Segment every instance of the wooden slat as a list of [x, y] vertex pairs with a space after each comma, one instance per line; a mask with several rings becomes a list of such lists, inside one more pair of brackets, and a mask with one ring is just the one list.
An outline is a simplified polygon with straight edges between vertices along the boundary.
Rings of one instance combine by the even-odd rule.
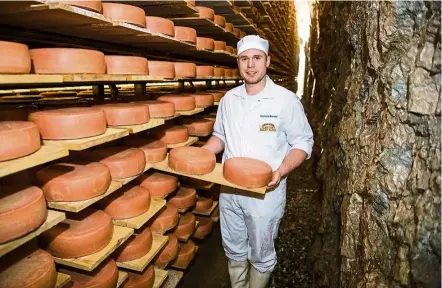
[[175, 115], [170, 117], [162, 118], [150, 118], [153, 119], [160, 119], [165, 121], [174, 119], [180, 116], [180, 115], [179, 113], [175, 113]]
[[198, 215], [206, 216], [210, 216], [215, 209], [218, 205], [218, 201], [213, 201], [212, 207], [208, 210], [204, 211], [198, 210], [196, 209], [192, 210], [192, 213]]
[[162, 287], [163, 288], [176, 288], [178, 285], [181, 279], [183, 278], [184, 272], [171, 269], [168, 269], [167, 272], [168, 272], [168, 276]]
[[179, 111], [180, 115], [189, 116], [199, 113], [204, 111], [204, 108], [195, 108], [195, 109], [188, 111]]
[[116, 225], [136, 229], [142, 228], [141, 227], [154, 216], [166, 205], [166, 201], [162, 199], [157, 199], [153, 198], [152, 200], [151, 198], [151, 203], [148, 211], [138, 216], [132, 218], [124, 219], [114, 219], [112, 224]]
[[128, 273], [124, 271], [119, 270], [118, 273], [118, 277], [117, 288], [121, 286], [128, 278]]
[[167, 271], [155, 268], [155, 276], [153, 288], [165, 287], [163, 286], [162, 286], [165, 281], [168, 277], [169, 276], [169, 272]]
[[112, 128], [119, 129], [127, 129], [131, 135], [132, 134], [133, 134], [160, 126], [164, 124], [166, 120], [162, 119], [149, 119], [151, 120], [147, 123], [137, 125], [119, 126], [112, 126]]
[[189, 146], [197, 142], [198, 141], [198, 137], [196, 137], [190, 136], [188, 140], [188, 141], [180, 143], [174, 144], [167, 144], [167, 148], [171, 149], [180, 147]]
[[71, 276], [69, 275], [58, 272], [57, 273], [56, 288], [61, 288], [69, 282], [71, 278]]

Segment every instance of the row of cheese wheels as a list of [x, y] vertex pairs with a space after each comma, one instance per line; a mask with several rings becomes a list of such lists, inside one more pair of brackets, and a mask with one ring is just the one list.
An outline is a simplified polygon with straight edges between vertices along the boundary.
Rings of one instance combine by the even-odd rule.
[[[187, 62], [149, 61], [145, 58], [136, 56], [108, 55], [96, 50], [69, 48], [47, 48], [29, 49], [27, 45], [14, 42], [0, 41], [0, 74], [13, 74], [22, 73], [27, 74], [31, 72], [38, 74], [76, 74], [85, 73], [90, 74], [147, 75], [171, 78], [180, 77], [204, 77], [208, 76], [229, 77], [239, 77], [239, 70], [231, 68], [215, 67], [208, 65], [197, 66], [195, 63]], [[215, 41], [210, 41], [215, 48]], [[225, 46], [225, 42], [217, 45]]]

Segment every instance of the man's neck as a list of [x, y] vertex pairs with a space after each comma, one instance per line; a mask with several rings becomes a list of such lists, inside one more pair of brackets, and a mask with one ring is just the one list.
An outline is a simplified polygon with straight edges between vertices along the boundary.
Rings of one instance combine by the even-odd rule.
[[251, 84], [245, 83], [245, 87], [247, 94], [248, 95], [252, 96], [257, 94], [261, 92], [265, 87], [266, 83], [266, 76], [264, 76], [262, 80], [259, 82], [255, 84]]

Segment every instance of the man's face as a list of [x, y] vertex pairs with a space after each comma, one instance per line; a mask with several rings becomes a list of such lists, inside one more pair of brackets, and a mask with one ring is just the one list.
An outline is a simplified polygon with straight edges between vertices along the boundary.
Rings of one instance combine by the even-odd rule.
[[238, 63], [239, 70], [241, 75], [244, 79], [247, 84], [256, 84], [260, 82], [265, 76], [267, 67], [269, 67], [270, 63], [270, 56], [266, 56], [266, 55], [263, 51], [256, 49], [248, 49], [240, 54], [237, 59]]

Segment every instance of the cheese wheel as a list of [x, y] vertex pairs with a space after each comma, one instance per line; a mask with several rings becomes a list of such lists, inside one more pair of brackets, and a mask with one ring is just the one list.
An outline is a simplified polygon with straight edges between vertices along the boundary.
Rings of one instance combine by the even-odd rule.
[[210, 210], [213, 204], [213, 199], [209, 198], [201, 197], [199, 197], [197, 201], [195, 206], [195, 210], [202, 211], [206, 211]]
[[212, 94], [214, 98], [214, 102], [220, 102], [221, 98], [226, 94], [223, 92], [208, 92]]
[[196, 108], [197, 107], [201, 107], [205, 108], [213, 105], [214, 103], [214, 97], [213, 95], [209, 93], [204, 93], [206, 94], [192, 94], [192, 95], [195, 99]]
[[67, 287], [74, 288], [84, 288], [88, 287], [101, 288], [113, 288], [117, 286], [118, 278], [118, 268], [114, 260], [109, 258], [106, 260], [91, 272], [84, 271], [80, 270], [76, 270], [71, 268], [59, 268], [60, 272], [71, 276], [72, 286]]
[[226, 51], [233, 54], [234, 53], [234, 49], [233, 51], [234, 48], [231, 46], [226, 46]]
[[212, 231], [213, 227], [213, 220], [212, 222], [211, 218], [207, 217], [196, 216], [196, 221], [199, 221], [199, 224], [196, 230], [195, 229], [194, 237], [197, 238], [202, 238], [209, 234]]
[[194, 188], [186, 187], [180, 187], [180, 188], [175, 195], [168, 200], [168, 203], [172, 204], [179, 209], [183, 209], [188, 208], [192, 206], [196, 203], [197, 199], [197, 196], [196, 191]]
[[134, 102], [136, 103], [143, 104], [147, 104], [149, 109], [149, 113], [151, 118], [162, 118], [173, 117], [175, 114], [175, 106], [174, 104], [170, 102], [153, 100], [147, 100], [149, 101]]
[[220, 77], [224, 77], [224, 68], [220, 67], [215, 67], [214, 70], [214, 76]]
[[27, 251], [31, 249], [26, 249], [23, 251], [16, 251], [3, 257], [0, 266], [0, 288], [16, 288], [20, 287], [33, 288], [51, 288], [55, 287], [57, 277], [57, 273], [53, 257], [50, 254], [43, 250], [39, 249]]
[[89, 10], [102, 14], [102, 5], [101, 0], [80, 1], [72, 1], [60, 0], [52, 0], [49, 2], [60, 2], [64, 4], [68, 4], [74, 6], [75, 6]]
[[188, 178], [186, 182], [189, 186], [194, 188], [197, 189], [205, 187], [211, 184], [211, 182], [198, 179], [194, 178]]
[[166, 158], [167, 150], [167, 146], [164, 142], [157, 140], [147, 138], [137, 137], [130, 137], [123, 140], [126, 145], [132, 147], [139, 148], [144, 152], [146, 161], [148, 163], [154, 163], [162, 161]]
[[104, 55], [102, 52], [94, 50], [70, 48], [40, 48], [38, 49], [31, 49], [30, 51], [34, 72], [37, 74], [77, 74], [81, 73], [90, 74], [104, 74], [106, 69], [105, 64]]
[[214, 76], [214, 67], [212, 66], [197, 66], [197, 76], [201, 77]]
[[173, 126], [168, 128], [155, 130], [151, 132], [152, 137], [161, 141], [167, 144], [173, 144], [182, 143], [187, 141], [189, 137], [189, 133], [187, 128], [184, 126]]
[[232, 77], [232, 69], [225, 68], [224, 71], [224, 76], [227, 77]]
[[57, 163], [41, 170], [36, 173], [36, 179], [37, 183], [43, 190], [45, 197], [48, 201], [80, 201], [93, 198], [106, 192], [111, 184], [111, 175], [109, 170], [106, 165], [96, 162], [90, 163], [73, 162], [71, 163]]
[[152, 197], [162, 198], [166, 195], [174, 191], [178, 186], [178, 181], [177, 177], [162, 173], [158, 172], [145, 173], [138, 178], [134, 181], [139, 185], [149, 190]]
[[216, 24], [222, 27], [225, 27], [226, 22], [225, 21], [225, 17], [220, 15], [214, 15], [214, 20], [215, 24]]
[[192, 260], [196, 252], [196, 246], [192, 240], [189, 240], [185, 243], [179, 243], [179, 252], [177, 257], [172, 263], [173, 266], [186, 267], [187, 267]]
[[196, 43], [197, 34], [195, 29], [188, 27], [179, 26], [175, 26], [175, 38], [178, 40], [188, 42], [194, 44]]
[[0, 121], [27, 121], [29, 113], [35, 109], [27, 108], [16, 108], [8, 109], [0, 108]]
[[160, 61], [148, 61], [148, 65], [149, 73], [150, 76], [159, 76], [167, 78], [174, 78], [175, 76], [175, 71], [174, 62]]
[[197, 6], [194, 8], [199, 11], [198, 12], [198, 13], [201, 18], [207, 18], [211, 20], [214, 20], [214, 10], [210, 8], [207, 7]]
[[105, 55], [106, 71], [107, 74], [137, 74], [148, 75], [149, 73], [148, 66], [148, 62], [146, 58], [140, 57], [131, 56], [109, 55]]
[[155, 33], [160, 33], [165, 34], [169, 36], [174, 37], [174, 24], [171, 20], [164, 18], [152, 16], [147, 16], [146, 19], [146, 27], [150, 32]]
[[216, 220], [217, 217], [218, 219], [220, 214], [219, 207], [220, 206], [216, 207], [212, 214], [210, 216], [213, 222], [217, 222], [215, 221], [213, 220]]
[[140, 258], [146, 255], [150, 250], [152, 246], [153, 239], [152, 237], [152, 233], [149, 227], [145, 227], [139, 234], [134, 234], [118, 248], [114, 255], [117, 262], [125, 262], [135, 260]]
[[155, 278], [155, 271], [152, 265], [149, 265], [144, 271], [142, 274], [138, 273], [130, 272], [128, 270], [128, 280], [121, 285], [120, 287], [125, 288], [151, 288], [154, 286]]
[[184, 126], [186, 126], [189, 132], [189, 135], [200, 136], [206, 136], [207, 134], [211, 134], [213, 131], [214, 122], [206, 119], [187, 119], [185, 118], [181, 120]]
[[238, 52], [237, 48], [233, 48], [233, 54], [237, 55], [237, 50]]
[[176, 62], [174, 63], [175, 69], [175, 77], [196, 77], [196, 67], [197, 67], [195, 63]]
[[4, 41], [0, 41], [0, 74], [26, 74], [31, 72], [31, 58], [28, 46], [20, 43]]
[[240, 29], [236, 28], [233, 28], [233, 34], [238, 37], [240, 37]]
[[232, 69], [232, 76], [235, 77], [239, 78], [240, 77], [240, 73], [238, 69]]
[[224, 41], [214, 41], [214, 50], [223, 51], [226, 49], [226, 42]]
[[179, 216], [177, 208], [173, 205], [169, 203], [167, 203], [165, 209], [162, 210], [154, 220], [149, 228], [153, 231], [152, 232], [161, 234], [165, 231], [171, 229], [176, 226], [179, 220]]
[[150, 206], [151, 200], [149, 190], [143, 187], [139, 186], [126, 185], [120, 189], [119, 193], [115, 193], [105, 198], [99, 202], [99, 206], [113, 219], [123, 219], [132, 218], [140, 215], [148, 211]]
[[189, 236], [194, 231], [195, 225], [195, 216], [191, 213], [189, 212], [182, 216], [181, 216], [177, 227], [174, 229], [173, 234], [177, 237], [183, 237], [185, 238]]
[[45, 249], [55, 257], [64, 258], [75, 258], [93, 254], [101, 250], [109, 244], [112, 238], [113, 228], [111, 217], [106, 213], [100, 210], [96, 210], [88, 208], [81, 212], [70, 215], [70, 218], [65, 220], [61, 223], [43, 233], [40, 237], [41, 243]]
[[172, 95], [161, 96], [156, 99], [159, 101], [164, 101], [173, 103], [176, 111], [186, 111], [193, 110], [196, 108], [195, 103], [195, 98], [192, 96], [187, 95], [171, 94]]
[[246, 36], [246, 32], [242, 31], [240, 31], [240, 37], [241, 39], [245, 37]]
[[4, 161], [21, 157], [34, 153], [40, 149], [40, 134], [37, 127], [34, 123], [25, 121], [0, 121], [0, 161]]
[[166, 246], [162, 249], [160, 253], [156, 258], [154, 263], [158, 266], [162, 266], [165, 265], [176, 258], [178, 254], [179, 249], [179, 245], [177, 237], [172, 234], [167, 234], [168, 238], [168, 242]]
[[124, 22], [138, 26], [145, 28], [146, 24], [146, 17], [144, 9], [140, 8], [136, 6], [116, 3], [102, 3], [102, 7], [103, 15], [108, 18], [112, 19], [113, 21]]
[[82, 107], [73, 107], [34, 112], [29, 115], [29, 120], [35, 123], [37, 126], [43, 139], [57, 140], [74, 139], [96, 136], [105, 133], [106, 129], [106, 118], [105, 113], [101, 110], [96, 108]]
[[233, 32], [233, 24], [228, 22], [226, 22], [225, 25], [225, 30], [228, 32]]
[[188, 174], [196, 174], [198, 175], [210, 173], [215, 169], [216, 159], [215, 155], [207, 150], [197, 147], [179, 147], [171, 150], [169, 154], [168, 163], [170, 168], [178, 172]]
[[266, 186], [270, 182], [272, 178], [272, 168], [266, 163], [262, 161], [256, 159], [241, 157], [235, 157], [229, 159], [224, 162], [223, 169], [223, 174], [226, 180], [230, 182], [239, 186], [250, 188], [258, 188]]
[[112, 179], [121, 179], [130, 177], [135, 176], [143, 172], [145, 168], [146, 164], [144, 153], [143, 151], [137, 148], [119, 147], [105, 147], [92, 151], [90, 158], [95, 161], [98, 161], [108, 167], [111, 173]]
[[0, 194], [0, 244], [20, 237], [36, 229], [46, 221], [47, 213], [46, 204], [42, 190], [34, 186], [23, 189], [12, 188]]
[[112, 126], [129, 125], [134, 125], [143, 124], [149, 122], [150, 118], [149, 110], [148, 106], [144, 104], [126, 103], [117, 103], [111, 104], [97, 105], [92, 108], [97, 108], [103, 110], [106, 116], [107, 121], [108, 125]]
[[206, 50], [213, 51], [215, 48], [214, 40], [212, 38], [202, 37], [197, 37], [197, 49], [200, 50]]

